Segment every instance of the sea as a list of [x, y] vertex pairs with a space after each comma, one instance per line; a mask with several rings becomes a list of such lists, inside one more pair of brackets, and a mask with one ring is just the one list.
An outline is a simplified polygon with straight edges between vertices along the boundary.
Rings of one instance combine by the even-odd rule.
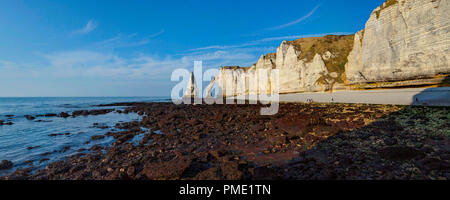
[[[77, 110], [85, 110], [106, 109], [113, 108], [118, 110], [127, 108], [122, 106], [112, 107], [99, 107], [96, 105], [126, 102], [170, 102], [170, 97], [25, 97], [21, 98], [11, 97], [0, 97], [0, 120], [14, 123], [11, 125], [0, 125], [0, 161], [5, 160], [13, 161], [13, 168], [8, 170], [0, 170], [0, 177], [8, 174], [19, 168], [27, 168], [32, 167], [33, 170], [41, 169], [51, 162], [62, 160], [66, 157], [79, 153], [83, 149], [88, 149], [94, 145], [111, 145], [115, 140], [111, 137], [92, 141], [91, 137], [95, 135], [102, 135], [110, 131], [121, 131], [113, 127], [116, 123], [140, 120], [141, 118], [137, 113], [128, 113], [128, 114], [113, 112], [103, 115], [93, 115], [63, 118], [61, 117], [37, 117], [33, 120], [26, 120], [25, 115], [35, 116], [50, 113], [58, 114], [62, 112], [70, 113]], [[104, 126], [111, 127], [104, 129], [94, 126], [94, 123]], [[57, 134], [57, 136], [48, 136], [52, 134]], [[92, 142], [86, 144], [87, 140]]]

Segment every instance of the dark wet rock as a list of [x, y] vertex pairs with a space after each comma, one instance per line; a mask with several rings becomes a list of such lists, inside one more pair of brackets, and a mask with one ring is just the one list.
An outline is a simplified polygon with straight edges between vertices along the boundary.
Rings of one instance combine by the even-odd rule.
[[26, 148], [28, 149], [26, 150], [32, 150], [33, 149], [40, 148], [40, 146], [30, 146]]
[[48, 113], [43, 116], [45, 117], [55, 117], [58, 115], [53, 113], [52, 113]]
[[51, 159], [47, 158], [43, 158], [39, 160], [40, 163], [45, 162]]
[[146, 105], [146, 103], [136, 102], [123, 102], [119, 103], [105, 104], [95, 105], [98, 107], [108, 107], [117, 106], [115, 107], [120, 106], [139, 106]]
[[140, 130], [139, 126], [139, 122], [135, 121], [131, 121], [133, 122], [125, 122], [117, 123], [115, 126], [115, 128], [120, 129], [131, 130], [131, 129], [139, 131]]
[[[132, 139], [135, 135], [135, 133], [125, 132], [118, 132], [112, 135], [116, 140], [116, 143], [119, 144], [120, 144]], [[111, 135], [110, 133], [109, 135]]]
[[[175, 105], [171, 103], [124, 103], [124, 113], [142, 113], [142, 120], [134, 122], [119, 122], [117, 126], [120, 131], [111, 131], [105, 134], [115, 140], [113, 144], [108, 146], [94, 145], [89, 151], [69, 156], [65, 160], [51, 163], [46, 168], [32, 174], [17, 170], [7, 179], [73, 179], [120, 180], [124, 179], [217, 180], [229, 179], [260, 180], [293, 179], [300, 180], [323, 179], [349, 179], [353, 180], [370, 179], [448, 179], [449, 146], [449, 140], [445, 132], [448, 126], [439, 119], [449, 114], [445, 108], [404, 107], [384, 105], [342, 104], [280, 104], [279, 114], [272, 116], [259, 116], [260, 105]], [[140, 134], [144, 134], [139, 141], [129, 141]], [[414, 125], [407, 125], [408, 120], [414, 120]], [[79, 113], [89, 114], [88, 110]], [[412, 131], [409, 126], [416, 126]]]
[[1, 120], [0, 121], [0, 126], [5, 125], [12, 125], [15, 123], [11, 122], [5, 122]]
[[385, 144], [391, 146], [397, 144], [397, 140], [394, 138], [386, 138], [384, 141]]
[[25, 118], [28, 120], [33, 120], [36, 118], [33, 116], [29, 115], [25, 115]]
[[66, 118], [71, 116], [67, 113], [63, 112], [62, 112], [58, 114], [58, 117]]
[[127, 176], [131, 178], [133, 178], [135, 176], [136, 168], [134, 166], [130, 166], [129, 168], [128, 166], [127, 172]]
[[225, 179], [230, 180], [240, 180], [244, 179], [244, 175], [245, 175], [240, 169], [239, 171], [239, 166], [238, 162], [233, 161], [229, 161], [227, 162], [223, 162], [220, 167], [220, 168]]
[[438, 158], [429, 157], [431, 158], [425, 158], [417, 162], [417, 165], [421, 168], [428, 171], [435, 170], [439, 170], [446, 171], [450, 170], [450, 162], [445, 160], [442, 160]]
[[152, 139], [152, 137], [153, 133], [150, 132], [149, 134], [145, 134], [141, 141], [140, 140], [140, 144], [144, 145], [145, 144], [149, 143]]
[[310, 123], [313, 121], [315, 122], [317, 120], [312, 119], [313, 115], [298, 115], [294, 116], [287, 116], [281, 119], [274, 121], [274, 126], [275, 126], [286, 132], [289, 136], [290, 137], [298, 137], [302, 136], [308, 132]]
[[63, 133], [51, 133], [53, 134], [49, 134], [48, 136], [53, 137], [64, 135]]
[[89, 111], [87, 110], [80, 110], [78, 111], [73, 111], [72, 114], [73, 117], [81, 116], [85, 116], [89, 115]]
[[115, 109], [104, 109], [100, 110], [92, 110], [88, 113], [91, 115], [100, 115], [109, 113], [115, 111]]
[[92, 127], [102, 129], [107, 129], [111, 127], [109, 126], [104, 123], [93, 123]]
[[194, 179], [199, 180], [221, 180], [223, 179], [221, 173], [220, 169], [216, 167], [212, 167], [208, 169], [201, 172], [196, 175]]
[[305, 157], [306, 159], [310, 159], [320, 163], [326, 163], [328, 159], [327, 160], [327, 155], [324, 153], [320, 151], [315, 150], [313, 151], [308, 152]]
[[178, 179], [180, 179], [181, 176], [185, 170], [189, 167], [191, 163], [191, 159], [183, 157], [179, 158], [175, 158], [169, 161], [153, 162], [147, 162], [144, 167], [143, 169], [143, 173], [145, 174], [148, 179], [157, 180]]
[[372, 123], [372, 125], [377, 127], [378, 128], [388, 131], [392, 132], [401, 131], [402, 129], [403, 128], [394, 121], [392, 120], [380, 120]]
[[444, 152], [446, 153], [442, 153], [439, 157], [443, 160], [450, 161], [450, 152]]
[[34, 161], [35, 160], [28, 160], [24, 162], [24, 164], [31, 165], [33, 165]]
[[114, 111], [116, 109], [101, 109], [99, 110], [83, 110], [73, 111], [72, 114], [73, 117], [83, 116], [94, 115], [100, 115], [107, 114]]
[[103, 135], [94, 135], [96, 136], [92, 136], [91, 139], [92, 140], [98, 140], [103, 139], [106, 137]]
[[100, 145], [95, 145], [91, 147], [90, 150], [97, 151], [101, 150], [104, 148]]
[[53, 122], [50, 120], [36, 120], [33, 122]]
[[422, 156], [423, 156], [423, 153], [420, 151], [412, 147], [400, 146], [395, 146], [391, 147], [387, 147], [381, 150], [380, 150], [379, 154], [385, 159], [392, 160], [408, 160]]
[[254, 179], [259, 180], [276, 180], [280, 179], [280, 175], [278, 171], [276, 169], [265, 166], [261, 166], [254, 169], [253, 170], [253, 175]]
[[13, 167], [13, 163], [11, 161], [7, 160], [2, 160], [0, 163], [0, 170], [12, 169], [11, 168]]
[[53, 154], [53, 152], [47, 152], [40, 154], [40, 156], [48, 156]]
[[86, 153], [78, 153], [74, 155], [73, 154], [73, 158], [78, 159], [86, 155]]
[[14, 172], [14, 173], [7, 176], [0, 178], [3, 180], [26, 180], [30, 179], [30, 174], [32, 170], [31, 168], [27, 168], [23, 169], [19, 169]]
[[64, 146], [62, 152], [65, 152], [71, 149], [71, 147], [69, 146]]

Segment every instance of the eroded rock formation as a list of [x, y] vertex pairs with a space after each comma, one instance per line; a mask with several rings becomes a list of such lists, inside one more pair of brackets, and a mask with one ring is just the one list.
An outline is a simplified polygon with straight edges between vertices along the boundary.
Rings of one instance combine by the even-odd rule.
[[[276, 52], [261, 56], [257, 63], [249, 67], [230, 66], [221, 68], [219, 73], [207, 88], [207, 93], [210, 94], [216, 84], [221, 88], [224, 96], [235, 96], [249, 94], [273, 93], [275, 91], [282, 93], [311, 92], [353, 88], [358, 84], [365, 84], [362, 88], [412, 86], [439, 83], [450, 71], [450, 0], [388, 0], [372, 12], [364, 30], [360, 31], [353, 35], [338, 36], [334, 35], [328, 35], [323, 37], [303, 38], [288, 42], [283, 41]], [[269, 75], [273, 69], [277, 69], [279, 74], [278, 78], [279, 88], [275, 87], [277, 81]], [[267, 82], [261, 81], [263, 77], [267, 77]], [[264, 73], [258, 73], [260, 69], [265, 69]], [[377, 83], [374, 85], [367, 85], [367, 83]]]
[[411, 80], [425, 78], [431, 78], [439, 74], [446, 74], [450, 72], [450, 0], [388, 0], [381, 6], [374, 10], [366, 24], [365, 29], [355, 34], [354, 47], [348, 58], [348, 62], [345, 68], [347, 77], [347, 84]]
[[190, 78], [187, 85], [185, 93], [183, 97], [184, 98], [197, 98], [199, 93], [197, 88], [196, 83], [194, 76], [194, 75], [191, 71], [190, 76]]
[[[214, 84], [218, 84], [223, 92], [224, 96], [231, 96], [249, 94], [270, 94], [277, 90], [281, 93], [308, 92], [321, 91], [329, 90], [339, 85], [343, 85], [344, 67], [348, 55], [353, 45], [353, 35], [339, 36], [329, 35], [324, 37], [304, 38], [288, 42], [284, 40], [277, 49], [277, 52], [261, 56], [257, 63], [249, 67], [230, 66], [222, 67], [219, 73], [207, 88], [207, 94], [210, 94]], [[272, 72], [275, 68], [278, 72], [278, 89], [276, 86], [277, 81]], [[268, 81], [263, 81], [265, 77]]]

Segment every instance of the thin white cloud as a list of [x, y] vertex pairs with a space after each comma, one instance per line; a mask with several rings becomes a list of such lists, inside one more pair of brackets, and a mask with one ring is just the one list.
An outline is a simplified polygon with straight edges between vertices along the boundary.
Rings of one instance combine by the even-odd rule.
[[92, 19], [88, 21], [86, 25], [82, 28], [73, 32], [72, 33], [72, 34], [76, 34], [77, 36], [77, 34], [81, 35], [89, 33], [96, 29], [98, 27], [98, 23], [96, 22]]
[[187, 51], [199, 51], [203, 50], [220, 49], [227, 49], [238, 48], [250, 46], [255, 45], [258, 43], [250, 42], [249, 43], [245, 43], [237, 45], [215, 45], [203, 47], [191, 49]]
[[42, 63], [32, 65], [25, 63], [16, 63], [4, 61], [0, 61], [0, 78], [4, 76], [11, 77], [20, 77], [67, 78], [80, 78], [84, 77], [93, 78], [106, 78], [112, 80], [155, 80], [168, 81], [173, 70], [179, 68], [184, 68], [189, 69], [193, 67], [195, 61], [202, 60], [204, 69], [215, 68], [225, 65], [240, 65], [245, 66], [253, 64], [257, 59], [257, 54], [246, 49], [237, 49], [235, 50], [222, 50], [172, 57], [174, 56], [161, 57], [154, 55], [142, 54], [130, 57], [124, 57], [114, 53], [108, 53], [100, 51], [87, 50], [83, 51], [69, 51], [57, 52], [46, 54], [38, 54], [44, 58]]
[[124, 63], [119, 57], [112, 54], [98, 52], [92, 51], [69, 51], [65, 52], [60, 52], [44, 55], [43, 55], [48, 61], [52, 67], [64, 69], [62, 68], [89, 68], [93, 66], [103, 65], [106, 63], [117, 65], [124, 64]]
[[122, 37], [122, 34], [118, 34], [118, 35], [112, 38], [108, 39], [98, 42], [97, 41], [97, 45], [103, 45], [117, 41], [121, 39], [122, 39], [123, 35]]
[[165, 31], [163, 28], [162, 30], [147, 37], [149, 38], [153, 38], [158, 36], [164, 33]]
[[127, 36], [127, 38], [131, 39], [132, 38], [133, 38], [138, 35], [138, 33], [134, 33], [132, 34]]
[[120, 48], [133, 47], [142, 46], [147, 44], [151, 41], [150, 39], [154, 38], [164, 33], [165, 31], [166, 30], [162, 30], [158, 32], [145, 37], [141, 39], [137, 39], [136, 37], [138, 34], [136, 33], [128, 35], [119, 34], [116, 36], [112, 38], [102, 41], [96, 43], [96, 46], [103, 48], [110, 48], [115, 49]]
[[[243, 44], [223, 46], [214, 46], [199, 48], [203, 51], [196, 51], [188, 52], [183, 55], [176, 55], [164, 57], [160, 57], [156, 55], [140, 54], [136, 56], [125, 57], [111, 51], [106, 51], [99, 49], [95, 49], [80, 51], [66, 51], [43, 54], [39, 54], [44, 58], [43, 62], [36, 65], [31, 66], [25, 63], [16, 63], [4, 61], [0, 61], [0, 78], [3, 74], [21, 76], [25, 75], [30, 76], [31, 74], [35, 77], [55, 78], [78, 77], [103, 78], [111, 80], [156, 80], [160, 81], [169, 80], [170, 75], [173, 70], [179, 68], [192, 68], [194, 61], [201, 60], [205, 69], [210, 68], [216, 68], [220, 66], [232, 65], [249, 66], [257, 61], [259, 55], [274, 50], [255, 45], [273, 41], [295, 39], [305, 37], [312, 37], [321, 36], [329, 34], [347, 34], [345, 33], [327, 33], [325, 34], [297, 35], [274, 37], [270, 37], [248, 42]], [[126, 35], [120, 35], [106, 40], [100, 43], [117, 45], [117, 42], [124, 42], [129, 45], [131, 45], [130, 39], [136, 39], [138, 34]], [[163, 30], [147, 37], [155, 37], [163, 33]], [[134, 41], [137, 46], [139, 42], [146, 43], [146, 39]], [[254, 47], [248, 47], [254, 45]]]
[[314, 37], [322, 37], [326, 35], [346, 35], [351, 34], [353, 33], [345, 32], [332, 32], [334, 33], [329, 33], [313, 34], [299, 35], [283, 36], [277, 37], [273, 37], [265, 38], [258, 41], [262, 42], [277, 41], [284, 40], [292, 40], [301, 38]]
[[304, 16], [298, 19], [285, 24], [269, 28], [266, 30], [276, 30], [291, 26], [299, 23], [307, 19], [313, 15], [320, 6], [321, 5], [318, 5], [315, 7], [308, 13]]
[[37, 69], [37, 65], [32, 63], [22, 63], [14, 62], [10, 61], [0, 60], [0, 79], [15, 78], [20, 77], [24, 78], [28, 78], [37, 77], [40, 73]]
[[18, 64], [14, 62], [2, 60], [0, 60], [0, 69], [10, 69], [17, 68], [18, 66]]
[[187, 50], [190, 51], [199, 51], [203, 50], [222, 49], [230, 49], [239, 48], [258, 45], [261, 44], [274, 41], [291, 40], [302, 38], [311, 37], [321, 37], [327, 35], [347, 35], [352, 33], [344, 32], [334, 32], [332, 33], [311, 34], [303, 35], [294, 35], [288, 36], [270, 37], [257, 40], [234, 45], [214, 45], [203, 47], [191, 49]]

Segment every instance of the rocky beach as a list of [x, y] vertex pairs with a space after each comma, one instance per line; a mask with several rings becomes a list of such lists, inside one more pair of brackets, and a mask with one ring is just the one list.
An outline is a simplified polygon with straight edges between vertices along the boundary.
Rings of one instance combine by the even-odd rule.
[[[369, 1], [344, 4], [333, 2], [315, 6], [301, 18], [269, 29], [271, 21], [261, 20], [270, 14], [277, 23], [289, 18], [286, 14], [297, 14], [298, 10], [288, 10], [285, 4], [276, 12], [247, 12], [250, 8], [231, 3], [233, 9], [244, 8], [246, 16], [239, 16], [242, 20], [254, 17], [264, 23], [247, 22], [239, 28], [227, 27], [227, 31], [222, 30], [230, 19], [206, 22], [202, 20], [224, 16], [216, 13], [239, 13], [235, 10], [222, 10], [193, 20], [187, 20], [188, 13], [175, 18], [179, 31], [168, 30], [166, 40], [157, 41], [156, 37], [164, 33], [165, 29], [132, 42], [134, 38], [149, 32], [121, 33], [112, 38], [98, 38], [95, 44], [84, 46], [109, 50], [99, 54], [91, 50], [71, 52], [64, 48], [58, 53], [42, 55], [46, 62], [56, 69], [44, 74], [41, 82], [49, 83], [36, 90], [31, 89], [35, 84], [26, 82], [25, 90], [12, 86], [23, 81], [13, 79], [14, 84], [7, 83], [9, 93], [0, 99], [0, 179], [5, 180], [317, 180], [450, 180], [450, 0], [386, 0], [381, 4], [369, 5]], [[5, 75], [27, 74], [17, 69], [27, 69], [19, 64], [0, 60], [0, 70], [11, 70]], [[94, 31], [99, 24], [91, 19], [83, 30], [71, 34], [70, 38]], [[65, 78], [69, 71], [77, 75], [56, 82], [46, 76], [58, 70]], [[121, 52], [116, 49], [144, 46], [148, 44], [150, 54], [133, 50]], [[280, 106], [275, 113], [260, 112], [267, 102]], [[288, 35], [276, 37], [275, 32], [292, 25]], [[187, 99], [203, 100], [193, 104], [176, 104]], [[227, 99], [226, 106], [217, 101], [211, 106], [206, 100], [218, 100]], [[235, 39], [238, 44], [216, 45], [212, 41], [228, 43]], [[302, 30], [328, 34], [302, 34]], [[168, 53], [159, 57], [158, 49], [165, 49]], [[184, 38], [180, 32], [192, 34], [196, 36]], [[112, 25], [126, 20], [112, 20]], [[183, 7], [179, 11], [192, 11]], [[142, 13], [153, 13], [145, 9]], [[253, 30], [241, 31], [249, 27]], [[289, 8], [304, 7], [297, 5]], [[28, 74], [35, 74], [33, 69]]]
[[[391, 179], [446, 180], [450, 179], [450, 115], [447, 107], [399, 106], [393, 105], [290, 103], [282, 103], [278, 114], [271, 116], [259, 116], [260, 105], [175, 105], [171, 103], [121, 103], [101, 106], [128, 106], [124, 112], [136, 113], [142, 116], [142, 120], [115, 124], [123, 131], [111, 131], [90, 140], [101, 140], [107, 138], [115, 138], [111, 145], [96, 145], [89, 149], [80, 149], [80, 153], [67, 157], [63, 160], [48, 164], [44, 169], [36, 170], [31, 167], [23, 168], [1, 178], [5, 180], [46, 180], [50, 179], [63, 180], [136, 180], [288, 180], [335, 179], [366, 180]], [[1, 166], [11, 164], [4, 160]]]

